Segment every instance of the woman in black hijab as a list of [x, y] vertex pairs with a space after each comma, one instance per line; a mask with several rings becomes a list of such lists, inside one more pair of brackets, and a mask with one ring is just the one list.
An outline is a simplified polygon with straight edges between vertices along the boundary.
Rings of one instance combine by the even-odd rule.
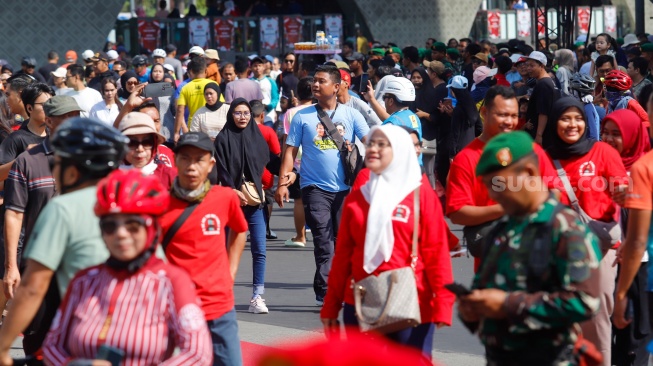
[[431, 116], [436, 114], [438, 105], [436, 103], [436, 91], [426, 70], [422, 67], [418, 67], [411, 73], [411, 81], [415, 87], [416, 95], [415, 101], [410, 106], [410, 110], [417, 114], [421, 122], [423, 147], [422, 151], [423, 157], [423, 165], [428, 178], [432, 186], [435, 187], [435, 169], [437, 128], [436, 124], [432, 122]]
[[269, 148], [259, 128], [253, 118], [251, 107], [245, 99], [239, 98], [233, 101], [228, 112], [226, 124], [215, 140], [218, 165], [219, 178], [221, 185], [231, 187], [239, 196], [241, 205], [249, 226], [253, 264], [253, 294], [250, 303], [249, 311], [255, 313], [267, 313], [268, 310], [261, 296], [264, 292], [264, 281], [266, 261], [266, 227], [263, 209], [264, 200], [262, 185], [262, 174], [270, 158]]
[[453, 111], [451, 121], [451, 134], [452, 140], [449, 147], [449, 159], [452, 159], [476, 137], [482, 133], [483, 127], [476, 105], [469, 91], [465, 88], [456, 88], [457, 83], [453, 82], [447, 87], [451, 87], [451, 91], [457, 102], [456, 106]]
[[588, 282], [588, 290], [598, 294], [601, 299], [601, 305], [597, 314], [590, 320], [580, 324], [585, 337], [596, 346], [609, 360], [612, 342], [611, 333], [602, 331], [611, 327], [612, 300], [614, 295], [617, 268], [612, 266], [616, 258], [616, 250], [613, 246], [621, 240], [620, 224], [614, 219], [618, 217], [617, 204], [623, 203], [629, 179], [619, 152], [607, 143], [589, 139], [589, 130], [583, 104], [573, 97], [562, 97], [553, 104], [552, 112], [547, 123], [547, 129], [550, 125], [553, 131], [550, 145], [546, 150], [552, 159], [564, 169], [565, 175], [559, 178], [569, 180], [570, 190], [560, 187], [561, 192], [566, 192], [572, 202], [575, 195], [578, 205], [571, 205], [578, 214], [593, 219], [588, 225], [595, 228], [603, 256], [598, 267], [598, 273], [592, 275]]
[[149, 84], [165, 82], [170, 83], [176, 90], [176, 84], [173, 78], [167, 73], [163, 64], [157, 64], [159, 63], [153, 65], [150, 72], [150, 76], [148, 82]]
[[124, 73], [120, 78], [121, 87], [118, 92], [118, 96], [123, 103], [128, 99], [131, 93], [134, 89], [139, 83], [137, 74], [133, 70], [129, 70]]

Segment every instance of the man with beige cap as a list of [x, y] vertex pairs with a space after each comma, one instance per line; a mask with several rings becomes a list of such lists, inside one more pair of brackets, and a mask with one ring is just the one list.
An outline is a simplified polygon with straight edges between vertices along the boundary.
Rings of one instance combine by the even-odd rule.
[[205, 52], [205, 58], [207, 63], [206, 78], [214, 81], [219, 84], [221, 83], [221, 76], [219, 71], [218, 62], [220, 59], [217, 50], [213, 49], [206, 49]]
[[135, 168], [139, 169], [146, 175], [155, 175], [169, 189], [172, 185], [177, 173], [176, 169], [168, 166], [156, 158], [158, 154], [158, 146], [165, 141], [165, 137], [158, 133], [153, 120], [149, 115], [139, 112], [130, 112], [121, 120], [118, 128], [123, 134], [129, 138], [128, 149], [125, 162], [120, 169], [130, 169]]

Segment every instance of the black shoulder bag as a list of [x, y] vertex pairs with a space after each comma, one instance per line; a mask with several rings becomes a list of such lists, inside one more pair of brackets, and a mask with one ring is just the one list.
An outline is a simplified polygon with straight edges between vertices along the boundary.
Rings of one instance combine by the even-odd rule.
[[189, 204], [175, 221], [166, 234], [161, 243], [164, 253], [165, 253], [167, 247], [177, 232], [183, 224], [188, 218], [199, 204], [201, 202], [195, 202]]
[[346, 143], [328, 115], [320, 106], [316, 104], [316, 108], [320, 122], [324, 125], [324, 127], [328, 134], [335, 143], [340, 154], [340, 159], [343, 165], [345, 176], [345, 184], [352, 186], [358, 174], [363, 166], [363, 159], [356, 145], [353, 141], [350, 143]]

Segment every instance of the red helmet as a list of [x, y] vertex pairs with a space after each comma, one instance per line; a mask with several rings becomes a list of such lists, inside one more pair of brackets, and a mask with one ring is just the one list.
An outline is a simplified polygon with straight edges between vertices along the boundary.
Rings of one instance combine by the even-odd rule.
[[153, 176], [144, 176], [141, 171], [137, 169], [125, 170], [118, 169], [110, 174], [99, 183], [97, 187], [97, 201], [94, 209], [95, 213], [99, 217], [111, 214], [141, 214], [155, 216], [159, 216], [163, 214], [167, 208], [170, 200], [169, 193], [158, 179]]
[[622, 71], [618, 70], [613, 70], [608, 72], [604, 79], [603, 83], [606, 87], [610, 87], [621, 91], [625, 91], [630, 89], [632, 85], [632, 80], [628, 74]]

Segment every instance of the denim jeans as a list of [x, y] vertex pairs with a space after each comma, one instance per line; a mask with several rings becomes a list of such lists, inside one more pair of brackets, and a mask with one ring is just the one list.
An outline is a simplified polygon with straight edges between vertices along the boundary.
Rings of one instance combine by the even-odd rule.
[[250, 239], [250, 245], [252, 257], [253, 277], [253, 297], [264, 293], [264, 289], [266, 262], [266, 226], [263, 208], [252, 206], [243, 206], [243, 212], [249, 225]]
[[335, 242], [339, 225], [343, 202], [349, 191], [333, 192], [328, 192], [313, 186], [309, 186], [302, 189], [302, 199], [304, 207], [306, 222], [311, 229], [314, 246], [314, 253], [316, 268], [313, 285], [316, 299], [323, 300], [326, 293], [328, 276], [331, 267], [331, 263], [334, 253]]
[[242, 357], [235, 309], [233, 309], [217, 319], [206, 321], [211, 335], [213, 347], [214, 360], [213, 363], [214, 366], [243, 366]]
[[[435, 329], [434, 323], [425, 323], [418, 326], [383, 335], [387, 338], [399, 344], [405, 345], [417, 349], [422, 352], [425, 357], [430, 360], [432, 359], [433, 344]], [[343, 322], [345, 326], [348, 326], [358, 328], [358, 321], [355, 312], [355, 306], [348, 304], [344, 304], [343, 313]]]

